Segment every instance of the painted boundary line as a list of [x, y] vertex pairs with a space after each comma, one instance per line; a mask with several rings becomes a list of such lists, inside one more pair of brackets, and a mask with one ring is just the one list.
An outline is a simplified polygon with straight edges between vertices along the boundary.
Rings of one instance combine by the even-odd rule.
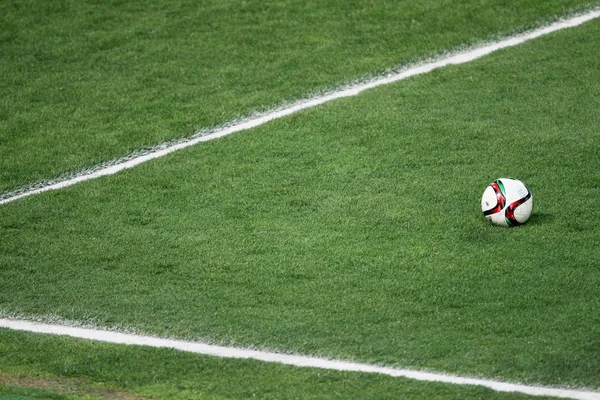
[[154, 149], [142, 155], [117, 160], [109, 165], [102, 165], [72, 177], [57, 181], [44, 184], [40, 187], [25, 189], [23, 191], [10, 193], [0, 199], [0, 205], [43, 192], [67, 187], [80, 182], [114, 174], [118, 172], [197, 144], [226, 136], [236, 132], [247, 130], [264, 124], [270, 121], [341, 98], [355, 96], [363, 91], [402, 80], [417, 75], [423, 74], [442, 67], [470, 62], [503, 48], [511, 47], [553, 32], [567, 28], [577, 26], [593, 19], [600, 17], [600, 9], [596, 8], [589, 12], [556, 22], [545, 27], [479, 47], [473, 48], [443, 57], [433, 61], [410, 67], [399, 72], [390, 74], [367, 82], [349, 86], [334, 92], [296, 103], [231, 125], [205, 132], [198, 133], [189, 139], [170, 144], [159, 145]]
[[600, 400], [600, 392], [585, 391], [536, 386], [465, 377], [406, 369], [398, 369], [373, 365], [296, 355], [291, 355], [255, 350], [218, 346], [195, 342], [182, 341], [93, 329], [46, 324], [20, 320], [0, 319], [0, 327], [15, 330], [67, 336], [115, 344], [136, 345], [160, 348], [170, 348], [182, 351], [225, 358], [251, 359], [288, 365], [293, 366], [368, 373], [374, 373], [417, 380], [462, 385], [472, 385], [481, 386], [500, 392], [513, 392], [538, 396], [544, 396], [582, 400]]

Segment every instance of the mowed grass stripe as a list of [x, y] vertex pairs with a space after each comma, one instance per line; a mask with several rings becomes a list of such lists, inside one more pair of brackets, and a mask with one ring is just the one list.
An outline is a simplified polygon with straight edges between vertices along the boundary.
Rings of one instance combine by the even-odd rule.
[[339, 360], [329, 360], [306, 356], [274, 353], [257, 350], [218, 346], [202, 343], [181, 341], [116, 332], [66, 326], [45, 324], [35, 322], [7, 319], [0, 319], [0, 328], [5, 328], [30, 332], [66, 336], [116, 344], [122, 344], [174, 349], [181, 351], [226, 358], [251, 359], [293, 366], [356, 372], [371, 373], [407, 378], [422, 381], [448, 383], [456, 385], [465, 385], [480, 386], [501, 392], [518, 393], [537, 396], [543, 396], [584, 400], [600, 400], [600, 392], [595, 392], [525, 385], [437, 373], [403, 369], [397, 369], [379, 366], [355, 363]]
[[[110, 177], [5, 205], [0, 210], [1, 256], [0, 303], [3, 313], [58, 318], [146, 333], [243, 347], [247, 346], [368, 363], [444, 371], [536, 384], [598, 388], [598, 243], [597, 181], [599, 137], [599, 64], [594, 51], [600, 28], [595, 20], [576, 29], [565, 30], [461, 66], [452, 66], [299, 113], [256, 128], [252, 135], [235, 135], [172, 155]], [[479, 211], [480, 192], [498, 175], [522, 178], [536, 195], [536, 210], [529, 224], [520, 229], [497, 229], [486, 224]]]
[[89, 3], [67, 0], [55, 1], [0, 2], [0, 176], [0, 193], [78, 171], [172, 140], [188, 137], [201, 130], [213, 127], [363, 78], [378, 75], [387, 70], [455, 49], [542, 24], [558, 16], [595, 6], [596, 1], [574, 0], [550, 0], [542, 3], [522, 0], [507, 2], [468, 0], [448, 6], [444, 0], [356, 2], [350, 3], [333, 0], [277, 0], [266, 3], [254, 0], [243, 3], [233, 0], [185, 1], [175, 4], [159, 0], [150, 5], [137, 2], [111, 2]]
[[[428, 400], [432, 399], [457, 400], [539, 400], [552, 398], [494, 391], [480, 386], [468, 386], [419, 381], [377, 374], [295, 367], [246, 359], [227, 359], [182, 352], [171, 349], [118, 345], [52, 335], [37, 334], [0, 329], [0, 346], [3, 356], [0, 366], [0, 393], [4, 392], [56, 399], [62, 394], [71, 394], [67, 399], [79, 398], [72, 395], [80, 395], [87, 399], [96, 397], [140, 400], [150, 398], [193, 400], [210, 398], [215, 399], [275, 398], [280, 399], [395, 399]], [[53, 391], [46, 394], [35, 387]], [[5, 387], [2, 383], [12, 384]]]
[[155, 150], [147, 151], [142, 155], [112, 162], [107, 166], [97, 166], [88, 171], [67, 179], [41, 185], [40, 187], [25, 189], [15, 193], [7, 193], [4, 198], [0, 197], [0, 205], [47, 191], [61, 189], [85, 181], [117, 173], [121, 171], [197, 144], [220, 138], [230, 134], [254, 128], [279, 118], [338, 99], [357, 95], [366, 90], [396, 82], [417, 75], [450, 65], [455, 65], [469, 62], [503, 48], [519, 45], [525, 42], [559, 30], [574, 27], [594, 19], [600, 17], [600, 10], [595, 10], [585, 14], [570, 18], [540, 29], [480, 47], [459, 53], [406, 69], [399, 73], [392, 74], [331, 93], [288, 106], [245, 121], [193, 137], [189, 140], [184, 140], [172, 145], [166, 144], [161, 145]]

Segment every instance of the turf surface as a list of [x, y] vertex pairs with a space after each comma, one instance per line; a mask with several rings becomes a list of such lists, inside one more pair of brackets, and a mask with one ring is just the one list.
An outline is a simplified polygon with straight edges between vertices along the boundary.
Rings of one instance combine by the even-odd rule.
[[419, 382], [412, 380], [379, 375], [292, 367], [249, 360], [233, 360], [194, 355], [166, 349], [155, 349], [131, 346], [101, 344], [66, 338], [17, 332], [0, 329], [0, 380], [11, 378], [13, 383], [10, 387], [0, 385], [0, 391], [11, 389], [15, 393], [19, 375], [34, 376], [28, 380], [53, 389], [53, 393], [62, 393], [71, 395], [84, 394], [100, 398], [127, 400], [142, 400], [148, 398], [191, 399], [236, 399], [249, 398], [272, 399], [408, 399], [419, 400], [442, 399], [472, 400], [545, 399], [511, 393], [501, 393], [479, 387]]
[[49, 400], [52, 398], [48, 397], [43, 398], [41, 397], [37, 397], [23, 396], [12, 394], [4, 394], [0, 393], [0, 400], [25, 400], [40, 399], [45, 399]]
[[[172, 336], [372, 362], [537, 383], [600, 387], [600, 330], [598, 198], [600, 161], [600, 60], [596, 55], [600, 24], [593, 22], [493, 55], [467, 65], [451, 67], [282, 119], [251, 131], [199, 146], [120, 174], [0, 207], [0, 306], [5, 314], [43, 315]], [[514, 176], [526, 182], [534, 192], [534, 214], [529, 224], [516, 230], [488, 226], [480, 214], [479, 199], [487, 183], [500, 176]]]
[[583, 9], [597, 2], [580, 0], [518, 1], [473, 0], [454, 2], [446, 0], [365, 2], [330, 0], [233, 1], [229, 0], [158, 2], [93, 1], [89, 2], [27, 0], [0, 2], [0, 121], [0, 193], [28, 184], [85, 168], [167, 140], [188, 136], [200, 129], [213, 126], [323, 90], [455, 48], [534, 26], [570, 11]]
[[[45, 399], [49, 400], [52, 398], [50, 397], [35, 397], [19, 395], [11, 394], [6, 394], [0, 393], [0, 400], [20, 400]], [[2, 390], [1, 386], [0, 390]]]

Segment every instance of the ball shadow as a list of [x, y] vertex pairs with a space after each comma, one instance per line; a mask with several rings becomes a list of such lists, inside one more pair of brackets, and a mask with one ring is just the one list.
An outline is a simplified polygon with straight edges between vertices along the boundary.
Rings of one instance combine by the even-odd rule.
[[540, 225], [552, 223], [554, 221], [555, 217], [553, 214], [547, 213], [534, 212], [530, 217], [527, 223], [528, 224]]

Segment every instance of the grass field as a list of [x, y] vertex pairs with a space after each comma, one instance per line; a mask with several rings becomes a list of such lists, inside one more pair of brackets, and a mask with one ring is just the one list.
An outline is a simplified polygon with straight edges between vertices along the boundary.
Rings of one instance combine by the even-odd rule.
[[41, 180], [51, 179], [169, 140], [188, 136], [197, 131], [358, 79], [456, 48], [535, 26], [555, 17], [597, 3], [583, 0], [519, 1], [369, 1], [310, 0], [246, 1], [217, 0], [143, 3], [118, 1], [51, 1], [30, 0], [0, 2], [0, 91], [0, 193]]
[[[421, 382], [377, 375], [289, 367], [256, 361], [222, 359], [188, 354], [165, 349], [159, 350], [138, 347], [109, 345], [56, 337], [35, 335], [26, 333], [0, 331], [0, 345], [9, 356], [3, 358], [2, 368], [5, 373], [0, 372], [0, 391], [54, 398], [58, 394], [73, 396], [78, 399], [83, 394], [97, 398], [134, 399], [145, 398], [202, 399], [268, 398], [273, 399], [323, 398], [330, 399], [395, 399], [399, 398], [422, 399], [488, 399], [492, 400], [515, 399], [535, 399], [529, 396], [507, 393], [497, 393], [485, 388]], [[22, 376], [39, 375], [34, 379], [29, 379], [46, 390], [24, 389], [16, 385]], [[10, 386], [1, 384], [9, 381], [7, 377], [12, 378]]]
[[[449, 67], [290, 116], [252, 130], [191, 148], [116, 175], [0, 206], [0, 315], [82, 323], [158, 335], [537, 384], [600, 388], [600, 262], [597, 200], [600, 193], [600, 60], [597, 56], [600, 22], [593, 21], [460, 66]], [[2, 118], [2, 185], [6, 190], [127, 153], [162, 140], [173, 139], [291, 99], [449, 49], [534, 25], [581, 2], [517, 2], [498, 10], [483, 2], [463, 2], [454, 8], [442, 2], [423, 2], [430, 23], [416, 36], [365, 34], [371, 25], [407, 30], [394, 17], [413, 18], [405, 2], [388, 13], [372, 4], [357, 25], [341, 23], [364, 39], [343, 52], [348, 34], [331, 25], [315, 36], [340, 35], [340, 42], [322, 53], [291, 46], [319, 79], [300, 68], [255, 64], [254, 51], [212, 64], [207, 76], [219, 76], [222, 64], [241, 69], [253, 62], [257, 68], [242, 80], [207, 82], [186, 93], [171, 82], [153, 87], [157, 108], [148, 108], [151, 96], [99, 76], [81, 81], [96, 88], [95, 104], [114, 104], [106, 85], [114, 85], [132, 98], [124, 100], [135, 112], [121, 114], [113, 124], [110, 107], [81, 104], [81, 112], [65, 130], [62, 103], [46, 97], [24, 114], [32, 99], [9, 85]], [[15, 397], [143, 396], [165, 398], [385, 398], [526, 398], [472, 387], [459, 387], [363, 374], [301, 369], [248, 361], [223, 360], [162, 350], [89, 343], [84, 341], [0, 330], [0, 391]], [[479, 199], [487, 183], [504, 175], [524, 180], [534, 192], [534, 215], [526, 227], [504, 230], [488, 225], [480, 214]], [[268, 13], [283, 9], [266, 7], [251, 14], [258, 33], [272, 32]], [[186, 95], [186, 107], [157, 112], [170, 100], [159, 96], [166, 90], [173, 96]], [[447, 29], [474, 12], [480, 27], [462, 26], [450, 35]], [[50, 108], [49, 135], [20, 124], [36, 125]], [[326, 18], [322, 7], [340, 5], [332, 1], [300, 15], [304, 18]], [[12, 70], [33, 74], [15, 60], [2, 64], [4, 77]], [[94, 55], [85, 53], [75, 67], [87, 72]], [[236, 42], [226, 35], [216, 35], [211, 47]], [[245, 97], [266, 82], [272, 83], [267, 92]], [[89, 131], [73, 135], [80, 123], [88, 124]], [[5, 23], [18, 24], [18, 18], [5, 17]], [[251, 38], [233, 29], [230, 35]], [[164, 42], [150, 40], [164, 51]], [[63, 156], [81, 148], [72, 159]], [[96, 144], [115, 139], [109, 147]]]

